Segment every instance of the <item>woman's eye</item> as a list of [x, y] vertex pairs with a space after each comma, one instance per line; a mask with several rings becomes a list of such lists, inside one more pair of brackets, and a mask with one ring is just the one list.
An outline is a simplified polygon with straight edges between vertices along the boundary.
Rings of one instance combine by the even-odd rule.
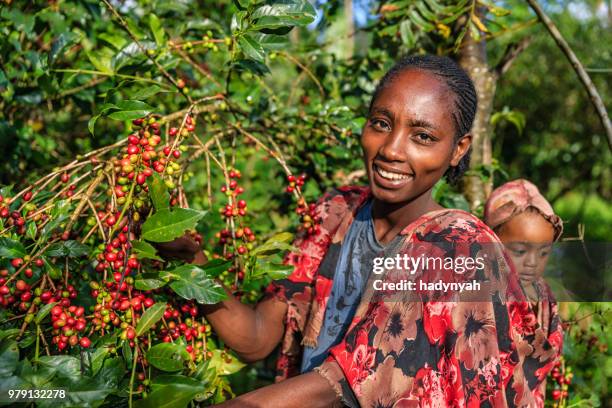
[[516, 249], [511, 251], [517, 256], [522, 256], [528, 251], [522, 250], [520, 250]]
[[388, 123], [382, 120], [378, 119], [374, 119], [370, 121], [372, 127], [376, 130], [382, 131], [386, 131], [390, 130], [390, 127]]
[[426, 133], [421, 133], [423, 132], [416, 134], [415, 137], [418, 142], [424, 144], [429, 144], [433, 143], [436, 139], [432, 136]]

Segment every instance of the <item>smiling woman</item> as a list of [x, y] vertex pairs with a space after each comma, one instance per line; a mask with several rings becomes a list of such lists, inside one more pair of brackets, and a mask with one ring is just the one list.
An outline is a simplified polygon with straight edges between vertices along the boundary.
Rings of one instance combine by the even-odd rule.
[[[476, 110], [476, 94], [469, 76], [448, 57], [418, 56], [401, 59], [382, 79], [371, 102], [369, 118], [363, 129], [361, 140], [369, 187], [342, 187], [324, 196], [317, 205], [317, 215], [321, 220], [317, 233], [298, 237], [294, 244], [300, 250], [287, 256], [286, 263], [295, 267], [289, 278], [271, 283], [266, 297], [253, 310], [232, 298], [208, 309], [207, 317], [221, 338], [244, 359], [251, 362], [265, 357], [282, 341], [278, 363], [278, 383], [238, 397], [223, 406], [254, 406], [277, 407], [302, 406], [325, 407], [337, 405], [360, 406], [540, 406], [544, 404], [536, 389], [552, 366], [561, 339], [541, 339], [531, 310], [493, 232], [477, 218], [463, 211], [443, 208], [432, 199], [432, 188], [444, 176], [454, 181], [467, 169], [471, 139], [469, 132]], [[464, 274], [420, 268], [413, 276], [423, 282], [487, 282], [494, 289], [477, 303], [462, 301], [459, 293], [449, 292], [436, 301], [420, 296], [388, 299], [366, 295], [375, 258], [396, 256], [457, 258], [484, 255], [484, 266]], [[535, 356], [528, 367], [520, 367], [526, 356]]]

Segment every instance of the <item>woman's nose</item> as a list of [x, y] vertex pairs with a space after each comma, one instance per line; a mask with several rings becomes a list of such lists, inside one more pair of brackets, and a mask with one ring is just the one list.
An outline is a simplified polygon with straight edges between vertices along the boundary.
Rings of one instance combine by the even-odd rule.
[[537, 257], [537, 253], [529, 251], [526, 257], [524, 265], [527, 267], [535, 268], [538, 264]]
[[407, 157], [406, 147], [407, 147], [406, 133], [400, 129], [398, 130], [394, 130], [388, 134], [378, 152], [381, 158], [386, 161], [399, 161], [401, 162], [406, 161]]

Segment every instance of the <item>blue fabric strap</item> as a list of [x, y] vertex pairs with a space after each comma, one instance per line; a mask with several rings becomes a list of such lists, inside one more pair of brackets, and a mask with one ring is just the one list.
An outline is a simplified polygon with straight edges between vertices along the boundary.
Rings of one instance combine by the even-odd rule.
[[371, 262], [364, 262], [364, 258], [371, 258], [375, 252], [379, 252], [384, 249], [376, 240], [371, 213], [372, 202], [370, 199], [359, 211], [351, 225], [342, 243], [340, 255], [334, 271], [333, 284], [324, 315], [324, 321], [318, 338], [316, 348], [305, 346], [301, 366], [301, 372], [305, 373], [320, 365], [328, 355], [328, 350], [341, 341], [355, 313], [371, 269]]

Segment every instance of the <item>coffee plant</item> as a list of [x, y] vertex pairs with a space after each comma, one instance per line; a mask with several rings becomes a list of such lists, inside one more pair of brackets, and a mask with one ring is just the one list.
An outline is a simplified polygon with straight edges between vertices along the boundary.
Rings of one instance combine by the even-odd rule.
[[[313, 21], [314, 10], [307, 1], [247, 5], [238, 2], [228, 36], [221, 27], [211, 23], [197, 40], [170, 39], [156, 14], [149, 14], [144, 36], [140, 28], [130, 26], [113, 3], [104, 1], [96, 12], [105, 13], [122, 28], [130, 42], [108, 37], [106, 42], [120, 49], [111, 59], [112, 47], [82, 44], [93, 70], [60, 68], [57, 59], [83, 39], [80, 32], [69, 31], [56, 35], [43, 63], [52, 83], [77, 81], [93, 72], [117, 80], [86, 124], [92, 135], [98, 134], [96, 123], [109, 120], [124, 123], [124, 127], [108, 127], [122, 134], [113, 143], [92, 149], [24, 186], [8, 185], [0, 189], [0, 276], [2, 389], [64, 389], [67, 397], [59, 401], [38, 401], [37, 405], [95, 406], [118, 403], [133, 406], [185, 406], [192, 402], [208, 405], [233, 396], [227, 377], [245, 366], [215, 337], [205, 319], [201, 305], [218, 303], [227, 296], [224, 287], [243, 301], [255, 301], [268, 280], [285, 276], [290, 270], [280, 262], [282, 253], [291, 248], [289, 232], [259, 238], [248, 203], [248, 191], [238, 161], [236, 143], [244, 144], [244, 162], [273, 160], [285, 180], [284, 195], [295, 204], [300, 233], [311, 234], [318, 228], [314, 210], [302, 193], [307, 176], [291, 172], [281, 149], [264, 131], [275, 125], [253, 118], [253, 96], [233, 99], [231, 89], [223, 88], [200, 58], [209, 55], [229, 66], [226, 75], [243, 75], [253, 80], [265, 68], [264, 59], [270, 50], [282, 47], [289, 29]], [[189, 166], [205, 158], [207, 204], [207, 210], [190, 208], [185, 188], [194, 172]], [[185, 101], [185, 107], [162, 115], [144, 100], [163, 92]], [[191, 92], [196, 79], [187, 74], [178, 75], [177, 58], [212, 84]], [[23, 14], [15, 7], [2, 12], [14, 29]], [[63, 16], [60, 4], [52, 4], [39, 12]], [[204, 246], [204, 259], [191, 259], [199, 246]], [[183, 257], [179, 242], [191, 247]], [[207, 240], [197, 231], [205, 225]], [[149, 78], [128, 74], [147, 72]]]

